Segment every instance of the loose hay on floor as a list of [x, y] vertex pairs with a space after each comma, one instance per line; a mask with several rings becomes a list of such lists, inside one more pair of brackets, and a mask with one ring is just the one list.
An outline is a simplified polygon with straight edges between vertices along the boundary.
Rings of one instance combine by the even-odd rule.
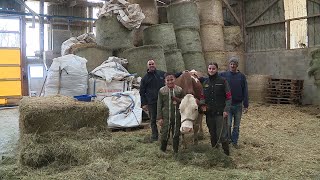
[[62, 96], [51, 96], [49, 97], [26, 97], [22, 99], [20, 104], [19, 111], [20, 111], [19, 124], [20, 132], [22, 135], [26, 133], [41, 133], [49, 131], [68, 130], [76, 130], [83, 127], [93, 127], [102, 128], [106, 127], [106, 120], [108, 116], [108, 110], [103, 103], [99, 102], [85, 102], [77, 101], [70, 97]]

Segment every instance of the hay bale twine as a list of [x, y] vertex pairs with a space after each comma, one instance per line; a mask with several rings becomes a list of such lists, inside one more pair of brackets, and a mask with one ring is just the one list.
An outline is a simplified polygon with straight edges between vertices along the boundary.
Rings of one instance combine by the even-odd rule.
[[132, 47], [133, 45], [132, 31], [129, 30], [118, 21], [116, 16], [111, 16], [99, 18], [95, 23], [96, 23], [96, 41], [98, 45], [104, 46], [111, 49], [117, 49], [121, 48]]
[[181, 49], [182, 53], [193, 52], [197, 52], [202, 51], [202, 48], [200, 35], [198, 30], [193, 28], [184, 28], [175, 31], [176, 38], [177, 40], [178, 48]]
[[108, 59], [108, 57], [112, 56], [112, 50], [109, 49], [101, 46], [99, 46], [94, 43], [95, 44], [87, 44], [89, 45], [83, 44], [82, 46], [78, 46], [74, 48], [72, 48], [72, 54], [85, 58], [87, 61], [86, 65], [87, 67], [88, 72], [91, 72], [93, 69], [102, 64], [102, 62], [103, 62]]
[[247, 72], [245, 71], [246, 69], [245, 57], [244, 52], [240, 51], [236, 51], [238, 52], [226, 52], [227, 62], [228, 62], [231, 57], [237, 57], [239, 60], [238, 70], [243, 73], [245, 74]]
[[201, 40], [203, 48], [203, 51], [224, 51], [224, 41], [223, 32], [223, 28], [221, 25], [217, 25], [208, 24], [204, 25], [201, 25], [200, 32]]
[[142, 77], [145, 75], [147, 67], [147, 61], [150, 59], [154, 59], [156, 63], [156, 66], [158, 70], [167, 71], [166, 63], [163, 49], [161, 45], [144, 45], [146, 46], [142, 46], [128, 49], [123, 52], [123, 56], [128, 60], [128, 71], [131, 73], [137, 73], [137, 75]]
[[182, 54], [180, 49], [173, 49], [173, 50], [165, 52], [165, 57], [167, 69], [167, 72], [171, 72], [175, 73], [180, 72], [185, 70], [185, 65], [183, 59]]
[[224, 71], [228, 69], [228, 65], [227, 56], [225, 52], [218, 52], [213, 51], [209, 52], [204, 52], [204, 56], [206, 63], [207, 67], [210, 62], [215, 62], [219, 65], [218, 66], [219, 71]]
[[190, 52], [184, 53], [182, 54], [186, 70], [190, 70], [194, 69], [201, 72], [206, 72], [206, 66], [203, 54], [200, 50], [199, 52]]
[[144, 35], [143, 33], [144, 29], [148, 28], [150, 26], [146, 25], [142, 25], [138, 28], [135, 28], [132, 33], [133, 33], [133, 45], [136, 47], [142, 46], [143, 44]]
[[242, 34], [240, 26], [225, 26], [223, 29], [224, 34], [225, 50], [228, 51], [243, 51], [244, 49], [243, 45], [243, 41]]
[[85, 102], [77, 101], [70, 97], [64, 96], [49, 96], [47, 97], [24, 97], [20, 102], [19, 110], [20, 114], [19, 121], [19, 127], [21, 134], [35, 133], [39, 133], [56, 131], [71, 130], [75, 130], [79, 129], [83, 127], [89, 127], [106, 128], [106, 119], [109, 117], [108, 110], [105, 105], [101, 102]]
[[222, 1], [220, 0], [199, 0], [197, 3], [198, 7], [200, 23], [203, 24], [209, 24], [220, 25], [224, 25], [223, 16], [222, 5]]
[[164, 23], [166, 24], [161, 24], [153, 25], [147, 28], [143, 31], [143, 37], [144, 35], [143, 44], [146, 45], [162, 45], [165, 51], [178, 48], [177, 47], [177, 45], [175, 33], [173, 28], [173, 24], [169, 23]]
[[246, 76], [248, 87], [249, 100], [252, 102], [258, 102], [262, 103], [266, 102], [265, 100], [266, 94], [267, 96], [268, 80], [271, 77], [268, 75], [249, 75], [247, 76]]
[[167, 12], [166, 7], [162, 6], [158, 6], [158, 12], [159, 20], [159, 24], [166, 23], [168, 23], [167, 14]]
[[188, 1], [185, 2], [175, 3], [168, 6], [167, 9], [167, 18], [169, 23], [173, 23], [175, 31], [176, 30], [183, 28], [194, 28], [199, 30], [200, 26], [200, 22], [198, 14], [197, 6], [194, 2]]
[[135, 4], [139, 4], [145, 16], [145, 18], [142, 22], [142, 24], [149, 25], [158, 24], [158, 10], [156, 5], [156, 1], [154, 0], [128, 0], [129, 3]]

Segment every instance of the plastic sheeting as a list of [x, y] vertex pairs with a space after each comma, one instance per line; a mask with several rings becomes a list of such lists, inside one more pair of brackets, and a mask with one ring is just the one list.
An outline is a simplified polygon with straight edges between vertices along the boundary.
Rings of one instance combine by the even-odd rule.
[[71, 55], [67, 55], [53, 59], [53, 62], [47, 73], [47, 78], [45, 83], [44, 96], [55, 95], [59, 94], [69, 96], [75, 96], [80, 95], [87, 94], [88, 82], [88, 74], [86, 66], [87, 59], [75, 55], [69, 54]]
[[142, 111], [140, 97], [138, 90], [134, 90], [132, 91], [128, 91], [121, 93], [114, 93], [111, 97], [107, 97], [103, 99], [104, 103], [106, 104], [109, 109], [109, 117], [107, 120], [108, 127], [133, 127], [138, 126], [141, 124], [142, 120]]
[[80, 44], [91, 43], [95, 43], [96, 41], [95, 37], [93, 33], [86, 33], [76, 37], [72, 37], [62, 43], [61, 48], [61, 53], [62, 57], [64, 55], [70, 54], [70, 50], [73, 45]]
[[111, 0], [107, 2], [106, 1], [102, 8], [100, 8], [98, 14], [97, 13], [98, 17], [99, 18], [103, 16], [109, 16], [113, 14], [117, 14], [117, 19], [128, 29], [130, 29], [139, 28], [145, 16], [140, 7], [138, 4], [131, 4], [124, 0]]

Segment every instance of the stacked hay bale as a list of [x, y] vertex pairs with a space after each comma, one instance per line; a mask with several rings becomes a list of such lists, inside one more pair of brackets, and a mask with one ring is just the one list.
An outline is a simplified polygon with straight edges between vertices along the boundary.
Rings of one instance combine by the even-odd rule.
[[102, 46], [100, 46], [95, 43], [87, 43], [89, 44], [84, 44], [76, 45], [72, 46], [70, 52], [71, 53], [84, 58], [87, 60], [87, 64], [86, 64], [88, 72], [90, 72], [95, 68], [99, 66], [103, 62], [113, 55], [113, 51], [112, 50]]
[[163, 23], [165, 24], [160, 24], [151, 26], [149, 27], [144, 30], [144, 37], [143, 44], [146, 45], [160, 45], [163, 47], [165, 58], [167, 70], [169, 72], [175, 72], [173, 73], [179, 72], [184, 70], [185, 68], [182, 56], [181, 51], [180, 49], [177, 49], [177, 45], [176, 38], [173, 26], [173, 24], [169, 23]]
[[167, 71], [167, 68], [164, 53], [163, 47], [160, 45], [143, 45], [145, 46], [136, 47], [128, 49], [124, 51], [123, 50], [122, 56], [128, 60], [128, 71], [131, 73], [137, 73], [137, 76], [139, 76], [143, 77], [146, 73], [147, 63], [149, 59], [153, 59], [156, 61], [157, 65], [157, 69], [164, 71]]
[[156, 1], [154, 0], [128, 0], [129, 3], [135, 4], [139, 4], [145, 16], [145, 18], [142, 22], [141, 26], [137, 29], [134, 29], [133, 32], [133, 45], [136, 47], [142, 46], [143, 44], [143, 30], [152, 25], [158, 24], [159, 20], [158, 10], [157, 8]]
[[[315, 50], [310, 53], [311, 55], [310, 67], [308, 71], [308, 75], [311, 77], [312, 75], [314, 78], [314, 82], [317, 88], [317, 95], [319, 100], [320, 98], [320, 50], [318, 49], [316, 50]], [[319, 106], [320, 104], [320, 103], [318, 104]], [[319, 115], [320, 117], [320, 114]]]
[[174, 29], [177, 41], [178, 48], [181, 49], [182, 54], [185, 66], [185, 68], [190, 70], [194, 69], [198, 71], [205, 72], [206, 68], [204, 57], [202, 52], [202, 48], [199, 31], [200, 27], [200, 22], [198, 14], [197, 6], [194, 2], [186, 1], [181, 2], [172, 4], [167, 7], [167, 16], [168, 22], [173, 24]]
[[201, 25], [200, 28], [200, 32], [203, 49], [205, 59], [207, 66], [211, 62], [217, 62], [220, 71], [227, 70], [228, 66], [226, 52], [225, 54], [225, 49], [223, 29], [224, 23], [223, 19], [222, 6], [222, 0], [199, 0], [198, 4], [200, 21]]
[[128, 29], [120, 23], [117, 19], [116, 15], [106, 17], [104, 16], [100, 18], [96, 21], [96, 41], [98, 45], [103, 46], [109, 49], [112, 49], [116, 55], [117, 54], [125, 50], [125, 49], [132, 48], [133, 44], [132, 31]]
[[106, 128], [106, 119], [108, 116], [108, 109], [100, 102], [82, 102], [76, 101], [72, 98], [63, 96], [53, 96], [51, 97], [26, 97], [22, 99], [19, 109], [20, 113], [19, 126], [20, 130], [19, 161], [20, 165], [36, 168], [46, 167], [55, 169], [68, 168], [78, 166], [83, 166], [92, 163], [101, 158], [108, 160], [117, 155], [119, 150], [123, 149], [120, 144], [111, 139], [111, 133]]
[[232, 57], [237, 57], [239, 60], [239, 65], [238, 70], [239, 68], [240, 72], [245, 73], [245, 61], [244, 52], [243, 39], [240, 26], [225, 26], [224, 29], [224, 40], [226, 53], [227, 59], [231, 58]]
[[269, 75], [249, 75], [245, 78], [247, 78], [248, 89], [249, 99], [251, 102], [255, 102], [264, 103], [266, 102], [266, 99], [265, 99], [267, 95], [268, 81], [270, 77]]

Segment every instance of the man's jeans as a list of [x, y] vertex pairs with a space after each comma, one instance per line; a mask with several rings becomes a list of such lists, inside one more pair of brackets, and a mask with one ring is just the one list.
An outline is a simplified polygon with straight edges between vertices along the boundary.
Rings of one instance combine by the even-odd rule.
[[[238, 142], [239, 136], [239, 132], [240, 124], [242, 113], [242, 103], [238, 103], [240, 104], [232, 105], [230, 111], [228, 115], [229, 135], [231, 140], [233, 144], [237, 144]], [[232, 132], [231, 134], [232, 123], [233, 121], [233, 127]]]
[[158, 140], [158, 130], [156, 122], [157, 112], [157, 103], [153, 103], [155, 104], [148, 104], [148, 108], [151, 124], [152, 135], [151, 136], [152, 140]]

